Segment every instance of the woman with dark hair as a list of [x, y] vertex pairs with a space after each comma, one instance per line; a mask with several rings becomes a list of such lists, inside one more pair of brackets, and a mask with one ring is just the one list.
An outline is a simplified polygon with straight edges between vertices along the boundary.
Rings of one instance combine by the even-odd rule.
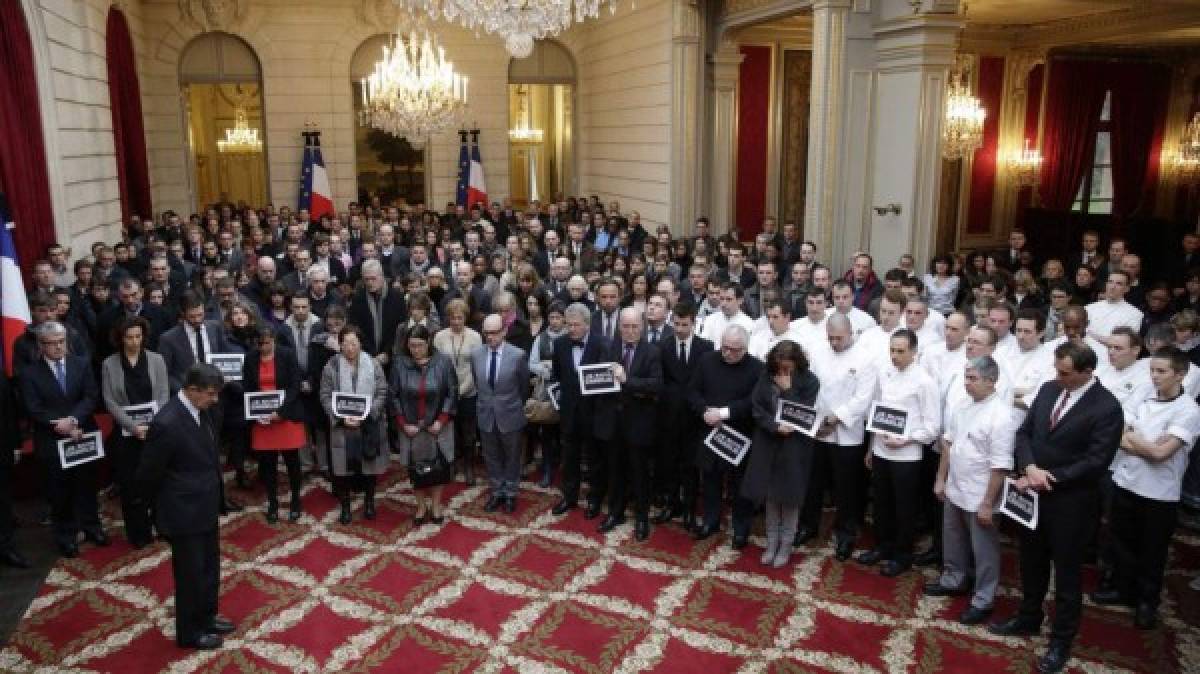
[[682, 270], [686, 270], [690, 269], [692, 260], [686, 241], [682, 239], [677, 239], [672, 244], [671, 257], [671, 261]]
[[422, 291], [415, 291], [407, 296], [406, 300], [409, 318], [407, 322], [401, 325], [397, 330], [391, 353], [395, 356], [401, 353], [408, 333], [418, 327], [423, 327], [433, 334], [440, 330], [441, 326], [438, 320], [432, 316], [432, 303], [428, 295]]
[[429, 255], [429, 259], [436, 265], [443, 268], [449, 260], [449, 254], [442, 242], [439, 232], [436, 228], [430, 227], [425, 231], [424, 238]]
[[548, 294], [541, 289], [528, 295], [523, 302], [525, 318], [529, 325], [531, 337], [535, 339], [546, 328], [546, 311], [550, 301]]
[[289, 313], [289, 309], [292, 293], [282, 281], [276, 281], [271, 286], [269, 292], [269, 309], [263, 317], [264, 321], [278, 332], [284, 325]]
[[301, 501], [301, 471], [299, 450], [305, 443], [304, 409], [300, 396], [300, 389], [305, 375], [300, 369], [293, 351], [285, 346], [276, 346], [276, 332], [266, 325], [258, 327], [257, 350], [248, 354], [243, 363], [243, 388], [246, 393], [276, 391], [284, 391], [284, 400], [275, 412], [250, 424], [250, 446], [257, 454], [260, 478], [266, 489], [267, 500], [266, 521], [273, 524], [278, 522], [278, 460], [282, 456], [288, 476], [291, 495], [288, 519], [293, 522], [299, 520], [302, 512]]
[[970, 294], [972, 288], [976, 288], [981, 281], [989, 276], [986, 271], [987, 263], [987, 256], [981, 251], [976, 250], [968, 254], [965, 265], [960, 274], [962, 279], [959, 285], [959, 294], [956, 304], [960, 306], [967, 302], [974, 301]]
[[398, 354], [391, 375], [390, 394], [399, 434], [398, 443], [399, 459], [408, 469], [417, 501], [415, 523], [419, 525], [429, 521], [439, 525], [443, 520], [441, 506], [442, 487], [452, 479], [455, 448], [453, 419], [458, 398], [458, 385], [454, 363], [434, 348], [432, 334], [424, 326], [417, 326], [408, 333], [403, 352]]
[[125, 409], [131, 406], [153, 403], [156, 411], [168, 403], [169, 385], [167, 369], [162, 356], [145, 348], [150, 328], [149, 322], [139, 315], [121, 321], [112, 337], [116, 352], [106, 358], [102, 365], [102, 393], [106, 407], [116, 427], [108, 440], [114, 457], [115, 478], [120, 490], [121, 509], [128, 541], [136, 548], [142, 548], [152, 542], [150, 500], [135, 479], [149, 426], [149, 421], [136, 421]]
[[1096, 278], [1095, 272], [1089, 265], [1081, 265], [1075, 270], [1072, 288], [1072, 296], [1071, 303], [1084, 306], [1096, 300], [1098, 292], [1095, 284]]
[[[236, 485], [242, 489], [249, 489], [249, 482], [245, 467], [247, 447], [247, 425], [244, 414], [242, 382], [227, 379], [222, 390], [222, 408], [223, 414], [221, 428], [222, 441], [228, 448], [228, 462], [234, 466]], [[257, 349], [258, 317], [253, 308], [244, 302], [236, 300], [229, 309], [225, 322], [226, 340], [231, 352], [246, 354]]]
[[[529, 361], [529, 370], [531, 375], [539, 379], [542, 385], [540, 390], [545, 391], [545, 385], [552, 381], [551, 367], [554, 341], [566, 333], [564, 322], [565, 303], [555, 300], [545, 307], [545, 328], [538, 333], [530, 350]], [[559, 424], [557, 420], [552, 422], [542, 423], [530, 423], [527, 427], [531, 450], [534, 444], [540, 445], [542, 476], [538, 484], [543, 488], [549, 487], [553, 480], [554, 473], [559, 463]]]
[[650, 294], [650, 282], [646, 275], [644, 274], [633, 277], [628, 284], [628, 292], [622, 302], [622, 307], [629, 307], [636, 308], [640, 311], [644, 311], [648, 299]]
[[959, 292], [960, 278], [953, 274], [953, 261], [950, 255], [942, 254], [934, 257], [930, 263], [929, 271], [922, 279], [928, 294], [928, 308], [947, 316], [955, 310], [955, 301]]
[[[378, 476], [386, 470], [390, 457], [387, 441], [385, 407], [388, 391], [384, 369], [362, 347], [363, 335], [355, 326], [346, 326], [338, 335], [339, 353], [330, 359], [321, 373], [320, 398], [321, 404], [330, 422], [330, 469], [334, 492], [341, 505], [339, 523], [348, 525], [352, 519], [350, 500], [352, 490], [361, 489], [364, 493], [364, 518], [374, 519], [376, 514], [374, 498]], [[365, 418], [341, 417], [335, 414], [332, 400], [334, 392], [368, 396], [369, 407]]]
[[757, 504], [765, 503], [767, 540], [761, 562], [779, 569], [788, 563], [802, 505], [806, 498], [813, 457], [812, 438], [789, 425], [775, 422], [781, 399], [814, 408], [819, 390], [818, 378], [811, 372], [802, 348], [785, 339], [768, 352], [764, 371], [752, 394], [751, 399], [756, 427], [745, 476], [741, 486], [741, 496]]

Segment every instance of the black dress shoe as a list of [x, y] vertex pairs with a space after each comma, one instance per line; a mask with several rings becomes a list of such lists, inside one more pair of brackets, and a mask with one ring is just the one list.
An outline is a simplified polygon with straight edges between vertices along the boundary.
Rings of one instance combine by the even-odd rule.
[[578, 507], [574, 501], [569, 501], [564, 498], [557, 503], [551, 511], [553, 515], [558, 516], [563, 515], [569, 511]]
[[748, 544], [748, 534], [736, 534], [732, 537], [731, 544], [732, 549], [737, 550], [744, 549]]
[[227, 514], [233, 512], [241, 512], [245, 507], [241, 504], [231, 499], [225, 499], [220, 508], [221, 514]]
[[511, 514], [516, 512], [516, 497], [511, 496], [504, 498], [503, 508], [506, 513]]
[[0, 550], [0, 563], [12, 567], [25, 569], [30, 567], [29, 561], [15, 549], [11, 547], [5, 547]]
[[269, 504], [265, 514], [266, 521], [271, 524], [275, 524], [279, 522], [278, 511], [278, 506], [277, 502], [272, 504]]
[[938, 582], [931, 582], [924, 585], [923, 592], [925, 596], [944, 597], [963, 596], [969, 593], [970, 588], [965, 586], [956, 588], [947, 587]]
[[681, 525], [686, 531], [690, 531], [694, 530], [696, 526], [696, 522], [694, 513], [690, 511], [684, 511], [681, 517]]
[[941, 554], [935, 548], [931, 548], [918, 554], [913, 558], [913, 564], [917, 566], [941, 566], [942, 560]]
[[227, 618], [219, 615], [213, 619], [210, 630], [213, 633], [221, 635], [228, 634], [234, 632], [236, 628], [235, 624]]
[[670, 507], [665, 507], [655, 513], [651, 519], [655, 525], [659, 525], [664, 524], [672, 520], [677, 514], [674, 508]]
[[1089, 595], [1089, 599], [1096, 604], [1108, 606], [1133, 606], [1135, 602], [1125, 594], [1114, 588], [1098, 589]]
[[364, 504], [364, 518], [368, 520], [374, 520], [376, 517], [376, 510], [374, 498], [368, 498]]
[[584, 513], [584, 517], [589, 520], [594, 519], [600, 515], [601, 511], [601, 505], [597, 502], [589, 502]]
[[608, 533], [625, 522], [625, 518], [612, 515], [608, 515], [597, 528], [598, 533]]
[[855, 559], [855, 561], [861, 564], [871, 566], [878, 564], [884, 559], [883, 554], [880, 550], [874, 549], [861, 552]]
[[645, 518], [639, 518], [635, 525], [635, 540], [641, 542], [648, 539], [650, 530], [649, 523]]
[[84, 539], [98, 546], [105, 547], [111, 545], [111, 541], [107, 534], [101, 529], [95, 529], [97, 530], [84, 531]]
[[1051, 641], [1048, 645], [1046, 652], [1039, 658], [1036, 664], [1036, 670], [1042, 674], [1053, 674], [1062, 671], [1065, 667], [1070, 658], [1070, 645], [1061, 641]]
[[493, 494], [486, 503], [484, 507], [484, 511], [489, 513], [494, 512], [502, 505], [504, 498], [498, 494]]
[[851, 558], [853, 550], [853, 543], [848, 540], [844, 540], [837, 543], [835, 549], [835, 558], [839, 561], [843, 562]]
[[692, 537], [695, 541], [704, 540], [710, 537], [719, 531], [719, 527], [715, 525], [713, 526], [708, 526], [700, 525], [693, 529]]
[[439, 525], [444, 523], [445, 519], [443, 515], [436, 515], [438, 516], [429, 515], [428, 521], [432, 524]]
[[422, 526], [428, 522], [429, 518], [428, 514], [421, 514], [423, 515], [414, 516], [414, 521], [413, 519], [414, 526]]
[[1041, 628], [1040, 621], [1036, 623], [1018, 615], [1012, 617], [1005, 621], [991, 624], [987, 630], [991, 633], [1000, 636], [1034, 636], [1038, 634]]
[[78, 544], [73, 542], [63, 543], [58, 545], [61, 556], [68, 558], [74, 558], [78, 557], [80, 553]]
[[960, 624], [971, 626], [983, 623], [992, 614], [992, 608], [981, 609], [973, 606], [968, 606], [960, 615], [958, 620]]
[[351, 507], [348, 502], [343, 502], [340, 507], [339, 523], [345, 525], [351, 524], [352, 519], [352, 512]]
[[803, 545], [816, 537], [817, 533], [815, 529], [805, 526], [800, 526], [797, 530], [793, 542], [793, 547], [798, 547]]
[[1158, 617], [1156, 608], [1148, 604], [1139, 604], [1135, 609], [1134, 623], [1135, 627], [1140, 630], [1150, 630], [1155, 628], [1158, 624]]
[[906, 560], [886, 560], [880, 568], [880, 574], [885, 577], [892, 578], [900, 575], [908, 571], [912, 568], [911, 562]]
[[290, 522], [296, 522], [301, 518], [302, 514], [302, 508], [299, 503], [292, 503], [290, 507], [289, 512], [288, 518]]
[[178, 645], [183, 648], [192, 648], [200, 650], [212, 650], [220, 648], [223, 644], [223, 640], [220, 635], [208, 633], [210, 634], [204, 634], [194, 639], [178, 641]]

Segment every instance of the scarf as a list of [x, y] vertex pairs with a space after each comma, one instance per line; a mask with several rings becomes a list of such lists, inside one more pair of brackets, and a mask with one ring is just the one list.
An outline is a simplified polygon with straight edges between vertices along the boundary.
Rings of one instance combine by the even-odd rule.
[[374, 341], [377, 347], [380, 351], [384, 350], [387, 346], [382, 344], [383, 338], [383, 308], [388, 292], [388, 285], [385, 283], [379, 294], [378, 303], [374, 298], [371, 292], [366, 291], [366, 302], [371, 315]]
[[357, 362], [354, 367], [342, 356], [337, 356], [337, 377], [335, 386], [337, 391], [348, 393], [364, 394], [373, 397], [375, 389], [374, 366], [374, 360], [363, 350], [359, 355]]

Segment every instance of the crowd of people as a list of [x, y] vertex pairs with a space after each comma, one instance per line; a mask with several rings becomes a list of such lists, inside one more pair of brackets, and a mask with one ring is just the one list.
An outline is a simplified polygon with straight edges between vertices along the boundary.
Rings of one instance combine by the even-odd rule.
[[[97, 510], [97, 461], [63, 468], [57, 442], [95, 430], [97, 413], [111, 414], [114, 429], [105, 440], [128, 541], [140, 548], [163, 536], [172, 542], [180, 594], [176, 635], [181, 645], [214, 648], [233, 626], [216, 614], [216, 514], [242, 508], [217, 476], [223, 462], [243, 489], [254, 472], [266, 488], [265, 519], [280, 519], [279, 462], [288, 478], [287, 520], [303, 519], [302, 484], [313, 473], [328, 477], [345, 525], [356, 517], [375, 518], [376, 481], [387, 471], [404, 470], [417, 498], [415, 525], [444, 522], [443, 485], [487, 478], [487, 512], [516, 513], [523, 476], [561, 492], [554, 516], [578, 508], [605, 533], [631, 521], [637, 542], [676, 519], [699, 541], [719, 533], [728, 507], [733, 549], [746, 548], [757, 512], [765, 512], [764, 566], [786, 567], [794, 549], [821, 539], [822, 513], [831, 504], [833, 555], [898, 577], [916, 566], [941, 566], [926, 594], [971, 596], [960, 622], [974, 626], [990, 620], [1000, 571], [999, 503], [1004, 486], [1040, 494], [1036, 528], [1012, 527], [1020, 546], [1022, 600], [1018, 615], [988, 627], [1005, 636], [1038, 633], [1052, 565], [1057, 608], [1040, 671], [1062, 670], [1080, 623], [1083, 563], [1094, 559], [1103, 573], [1091, 601], [1132, 606], [1138, 628], [1155, 627], [1169, 542], [1178, 521], [1195, 527], [1200, 475], [1188, 456], [1200, 427], [1200, 237], [1188, 233], [1171, 265], [1146, 278], [1138, 255], [1122, 240], [1087, 232], [1070, 258], [1041, 258], [1014, 229], [1006, 249], [934, 257], [923, 274], [909, 254], [879, 276], [872, 256], [860, 251], [845, 263], [827, 259], [790, 224], [768, 218], [749, 246], [733, 232], [716, 237], [701, 217], [685, 237], [644, 227], [638, 214], [591, 196], [514, 209], [509, 202], [432, 210], [365, 203], [313, 219], [307, 211], [221, 204], [186, 218], [172, 212], [128, 221], [121, 241], [76, 254], [55, 244], [33, 266], [28, 294], [33, 322], [14, 346], [12, 381], [4, 380], [4, 405], [19, 404], [29, 428], [1, 428], [5, 443], [30, 433], [56, 542], [63, 556], [78, 556], [80, 542], [111, 544]], [[0, 504], [0, 560], [26, 565], [13, 543], [10, 503]], [[712, 437], [749, 439], [745, 458], [720, 452]], [[279, 392], [267, 413], [250, 415], [250, 394]], [[872, 544], [854, 554], [869, 514]], [[890, 430], [872, 418], [878, 405], [892, 413]], [[781, 411], [810, 411], [809, 427]]]

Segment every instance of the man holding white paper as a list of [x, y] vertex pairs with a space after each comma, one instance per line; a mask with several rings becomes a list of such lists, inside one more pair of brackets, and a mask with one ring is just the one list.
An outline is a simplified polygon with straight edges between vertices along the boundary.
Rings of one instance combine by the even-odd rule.
[[[995, 391], [1000, 369], [989, 355], [967, 361], [963, 380], [970, 402], [954, 411], [941, 438], [942, 448], [934, 493], [943, 503], [943, 570], [939, 580], [925, 585], [924, 593], [930, 596], [954, 596], [972, 593], [970, 604], [959, 616], [960, 623], [967, 625], [979, 624], [990, 615], [1000, 572], [999, 536], [993, 513], [1005, 476], [1013, 467], [1013, 439], [1016, 423], [1008, 402]], [[975, 578], [974, 590], [968, 585], [971, 575]]]

